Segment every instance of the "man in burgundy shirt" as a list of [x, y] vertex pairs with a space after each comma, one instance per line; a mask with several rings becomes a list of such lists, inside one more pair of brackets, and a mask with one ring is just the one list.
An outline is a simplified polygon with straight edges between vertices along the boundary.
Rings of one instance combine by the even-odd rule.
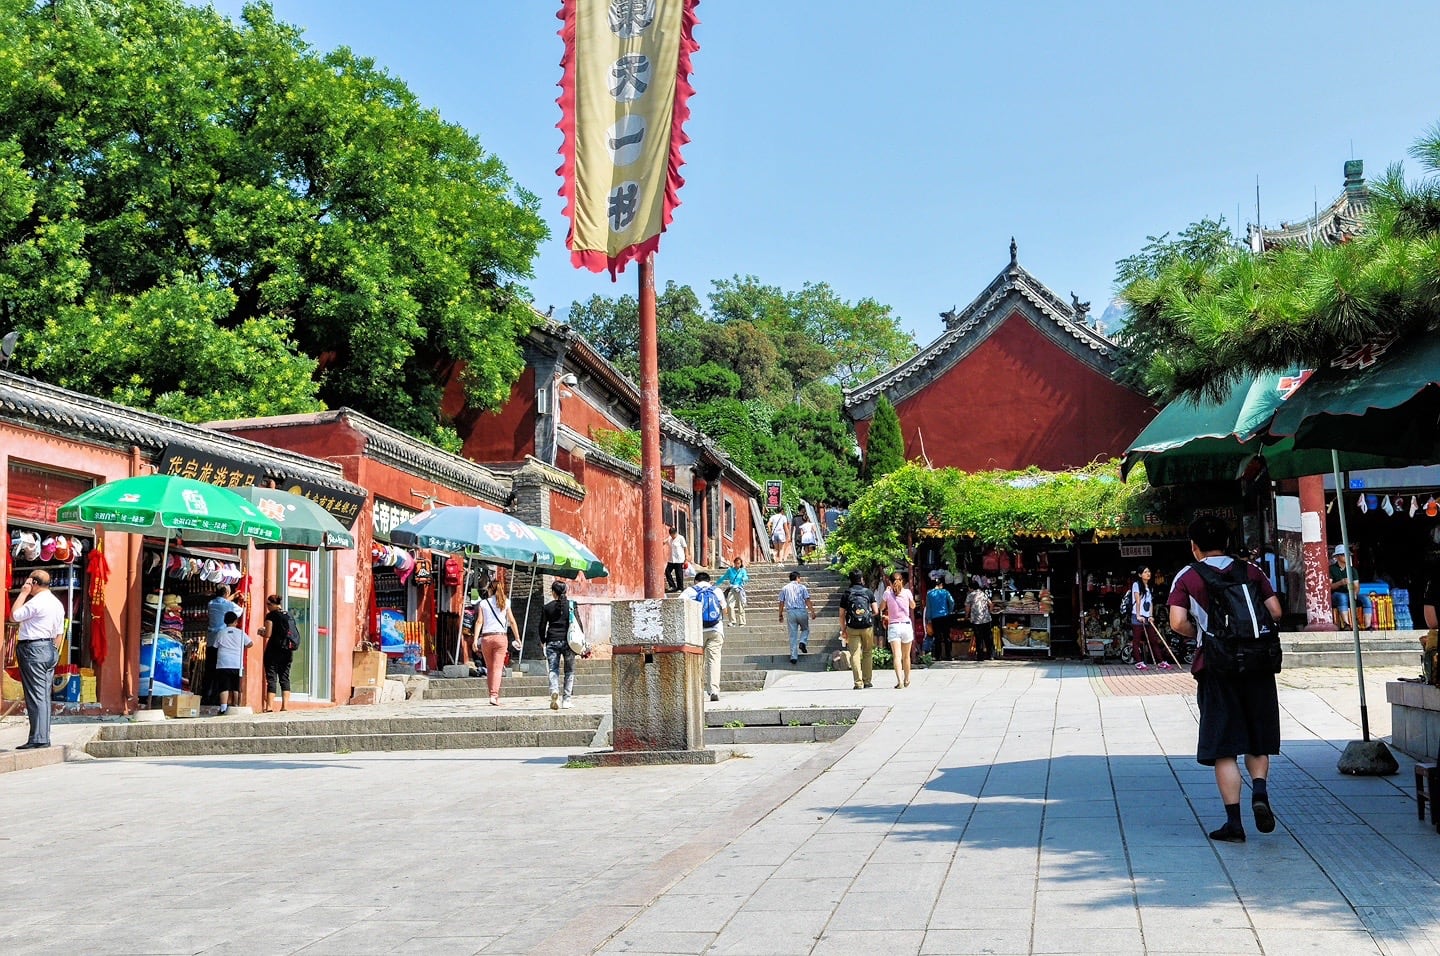
[[[1171, 629], [1184, 637], [1199, 636], [1196, 664], [1197, 698], [1200, 714], [1196, 761], [1214, 768], [1216, 782], [1226, 808], [1227, 822], [1209, 835], [1214, 841], [1244, 842], [1246, 838], [1240, 815], [1241, 777], [1237, 759], [1242, 753], [1252, 782], [1252, 809], [1257, 829], [1264, 834], [1274, 831], [1275, 819], [1268, 798], [1269, 755], [1280, 753], [1279, 707], [1273, 673], [1218, 673], [1204, 667], [1204, 642], [1209, 620], [1210, 599], [1204, 580], [1191, 564], [1175, 575], [1168, 600]], [[1188, 530], [1193, 556], [1218, 572], [1229, 570], [1235, 559], [1225, 556], [1230, 531], [1224, 520], [1207, 515], [1196, 520]], [[1265, 574], [1256, 566], [1245, 563], [1249, 580], [1257, 585], [1272, 620], [1280, 620], [1283, 610]]]

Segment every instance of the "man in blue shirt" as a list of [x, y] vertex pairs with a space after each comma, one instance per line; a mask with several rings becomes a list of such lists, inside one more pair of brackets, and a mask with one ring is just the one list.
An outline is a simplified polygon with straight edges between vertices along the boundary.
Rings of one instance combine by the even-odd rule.
[[212, 599], [207, 606], [208, 613], [205, 670], [202, 691], [202, 702], [207, 704], [218, 698], [219, 689], [216, 682], [217, 652], [214, 648], [221, 632], [227, 627], [225, 615], [233, 613], [238, 619], [244, 616], [243, 606], [231, 600], [231, 588], [227, 585], [222, 584], [217, 586]]
[[932, 586], [925, 599], [924, 618], [928, 633], [923, 643], [923, 651], [933, 653], [938, 660], [948, 660], [950, 656], [950, 634], [955, 612], [955, 605], [953, 597], [944, 586], [943, 578], [937, 578], [932, 581]]

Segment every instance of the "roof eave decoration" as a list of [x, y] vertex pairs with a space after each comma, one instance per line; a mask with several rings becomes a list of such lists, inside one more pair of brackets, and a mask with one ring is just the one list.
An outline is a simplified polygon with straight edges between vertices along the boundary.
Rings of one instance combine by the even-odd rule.
[[845, 393], [844, 406], [849, 409], [871, 402], [883, 392], [895, 403], [907, 398], [923, 384], [931, 371], [944, 371], [955, 364], [984, 339], [975, 340], [973, 333], [1016, 298], [1030, 306], [1034, 315], [1048, 322], [1078, 347], [1072, 351], [1104, 374], [1110, 375], [1119, 355], [1119, 347], [1112, 339], [1081, 321], [1074, 306], [1066, 303], [1013, 259], [1011, 263], [963, 310], [945, 313], [947, 328], [941, 335], [906, 361]]

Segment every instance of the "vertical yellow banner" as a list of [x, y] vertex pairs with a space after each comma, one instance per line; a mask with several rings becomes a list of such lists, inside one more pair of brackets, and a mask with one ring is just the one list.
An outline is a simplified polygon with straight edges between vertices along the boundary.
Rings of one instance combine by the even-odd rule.
[[561, 12], [566, 49], [561, 97], [564, 162], [560, 170], [571, 228], [567, 240], [575, 265], [615, 274], [626, 262], [654, 251], [676, 204], [684, 118], [688, 117], [689, 56], [697, 47], [693, 39], [695, 0], [567, 0]]

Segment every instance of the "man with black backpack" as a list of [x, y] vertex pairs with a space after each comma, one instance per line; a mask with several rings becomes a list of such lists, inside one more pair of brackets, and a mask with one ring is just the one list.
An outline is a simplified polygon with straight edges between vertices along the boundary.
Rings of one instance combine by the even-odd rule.
[[842, 625], [842, 639], [850, 654], [850, 662], [855, 690], [872, 687], [874, 638], [874, 623], [879, 610], [873, 592], [864, 585], [863, 573], [854, 570], [849, 577], [850, 585], [841, 603], [840, 614]]
[[1263, 571], [1254, 565], [1225, 555], [1230, 531], [1224, 520], [1206, 515], [1192, 523], [1188, 532], [1195, 561], [1175, 575], [1168, 601], [1171, 629], [1184, 637], [1196, 637], [1199, 645], [1192, 670], [1197, 683], [1197, 699], [1200, 715], [1196, 761], [1213, 768], [1227, 816], [1226, 824], [1209, 834], [1212, 841], [1245, 842], [1246, 836], [1240, 816], [1241, 778], [1237, 758], [1243, 753], [1252, 788], [1252, 810], [1257, 829], [1266, 834], [1276, 828], [1267, 785], [1270, 755], [1280, 753], [1279, 707], [1274, 675], [1281, 669], [1278, 621], [1282, 607]]

